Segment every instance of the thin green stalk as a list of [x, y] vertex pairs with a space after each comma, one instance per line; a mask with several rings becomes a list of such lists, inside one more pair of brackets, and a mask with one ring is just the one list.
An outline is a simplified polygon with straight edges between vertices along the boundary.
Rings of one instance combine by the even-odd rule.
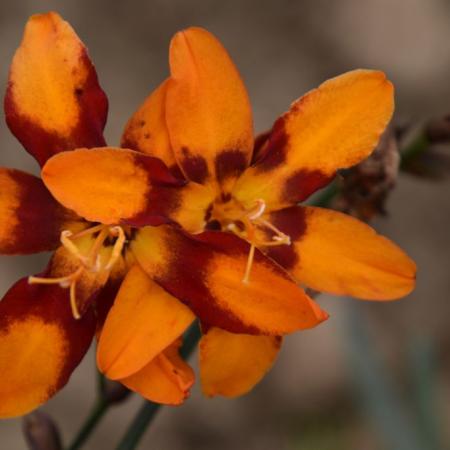
[[430, 146], [430, 142], [426, 135], [424, 131], [422, 131], [400, 152], [401, 158], [401, 169], [407, 168], [410, 163], [421, 154], [425, 152]]
[[436, 357], [432, 339], [425, 336], [421, 336], [413, 339], [410, 345], [410, 362], [412, 381], [413, 383], [412, 396], [417, 414], [418, 433], [421, 435], [424, 448], [431, 450], [440, 450], [441, 446], [439, 428], [439, 421], [437, 394], [435, 389], [436, 383]]
[[[134, 450], [161, 406], [160, 404], [152, 403], [154, 402], [145, 401], [143, 405], [135, 417], [120, 443], [116, 448], [118, 450]], [[180, 352], [181, 356], [185, 359], [187, 359], [196, 347], [201, 335], [198, 323], [194, 323], [187, 332], [184, 338], [184, 342]]]
[[359, 398], [364, 408], [364, 412], [378, 429], [387, 449], [398, 450], [423, 450], [417, 428], [413, 426], [411, 418], [398, 395], [392, 380], [389, 376], [385, 366], [377, 354], [377, 349], [366, 326], [360, 305], [354, 303], [349, 310], [348, 319], [346, 330], [348, 334], [348, 349], [354, 384], [359, 393]]
[[108, 410], [109, 406], [105, 399], [100, 396], [90, 413], [86, 420], [77, 434], [74, 440], [67, 448], [67, 450], [78, 450], [83, 445], [102, 418], [106, 412]]

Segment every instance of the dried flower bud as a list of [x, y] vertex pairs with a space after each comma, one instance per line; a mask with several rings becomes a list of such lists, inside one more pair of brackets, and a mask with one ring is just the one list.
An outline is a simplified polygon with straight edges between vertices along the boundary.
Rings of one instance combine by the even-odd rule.
[[62, 445], [59, 430], [51, 417], [47, 414], [41, 411], [36, 411], [24, 417], [23, 422], [23, 432], [27, 443], [30, 450], [62, 450]]
[[385, 214], [385, 202], [388, 195], [394, 186], [398, 175], [400, 159], [397, 142], [393, 128], [389, 127], [382, 136], [378, 145], [370, 157], [358, 165], [343, 173], [341, 181], [342, 185], [342, 194], [336, 204], [336, 208], [367, 221], [377, 214]]
[[112, 404], [119, 403], [123, 401], [127, 398], [131, 391], [122, 384], [118, 382], [105, 378], [102, 386], [104, 399], [105, 399], [107, 403]]
[[438, 119], [433, 120], [428, 123], [426, 127], [426, 135], [430, 143], [445, 143], [450, 142], [450, 114], [445, 116]]

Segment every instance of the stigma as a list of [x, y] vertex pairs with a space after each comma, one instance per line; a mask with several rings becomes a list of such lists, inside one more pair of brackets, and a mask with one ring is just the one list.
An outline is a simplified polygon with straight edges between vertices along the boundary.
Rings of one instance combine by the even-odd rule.
[[[70, 304], [73, 317], [80, 320], [81, 316], [78, 305], [76, 292], [77, 284], [82, 276], [87, 272], [108, 275], [121, 256], [124, 247], [126, 242], [126, 235], [124, 229], [119, 226], [108, 226], [100, 224], [86, 229], [80, 232], [75, 234], [68, 230], [62, 231], [60, 237], [61, 244], [76, 262], [77, 268], [71, 273], [65, 276], [52, 278], [30, 276], [28, 279], [29, 284], [56, 284], [65, 289], [69, 289]], [[113, 239], [113, 245], [106, 261], [101, 258], [101, 251], [105, 246], [105, 242]], [[80, 238], [93, 235], [97, 235], [88, 249], [81, 249], [81, 245]]]

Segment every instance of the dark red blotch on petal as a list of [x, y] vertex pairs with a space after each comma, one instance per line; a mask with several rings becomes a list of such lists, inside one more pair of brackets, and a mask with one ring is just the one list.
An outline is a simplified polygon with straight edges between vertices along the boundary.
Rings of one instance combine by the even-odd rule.
[[192, 154], [187, 147], [182, 147], [182, 159], [180, 163], [187, 178], [192, 181], [202, 184], [206, 181], [209, 175], [209, 172], [207, 164], [206, 159], [201, 156]]
[[295, 172], [286, 179], [284, 183], [282, 198], [287, 203], [294, 204], [305, 200], [315, 192], [329, 184], [334, 179], [334, 174], [330, 176], [318, 170], [301, 169]]
[[[214, 250], [231, 254], [236, 253], [248, 255], [248, 244], [231, 234], [219, 232], [207, 232], [193, 237], [189, 237], [173, 227], [168, 238], [176, 252], [170, 263], [170, 269], [163, 274], [154, 276], [154, 280], [170, 293], [189, 306], [192, 310], [203, 322], [226, 329], [230, 332], [256, 334], [260, 331], [255, 327], [245, 324], [230, 312], [225, 310], [219, 306], [204, 282], [203, 270], [207, 267], [210, 260], [214, 255]], [[262, 256], [257, 251], [256, 260]]]
[[221, 183], [230, 178], [236, 178], [246, 169], [248, 165], [247, 154], [239, 149], [232, 149], [230, 150], [225, 150], [217, 154], [215, 161], [216, 174], [217, 180]]
[[6, 254], [13, 254], [34, 253], [56, 249], [60, 243], [60, 238], [61, 228], [65, 221], [72, 220], [79, 220], [76, 215], [59, 204], [52, 196], [45, 186], [42, 180], [32, 175], [18, 170], [12, 169], [8, 171], [10, 176], [12, 176], [19, 187], [19, 207], [15, 212], [18, 223], [13, 232], [10, 243], [5, 242], [1, 249], [1, 253]]

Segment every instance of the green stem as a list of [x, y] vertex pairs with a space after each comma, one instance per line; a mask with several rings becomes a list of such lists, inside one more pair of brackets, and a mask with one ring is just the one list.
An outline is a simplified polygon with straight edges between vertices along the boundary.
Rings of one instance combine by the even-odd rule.
[[109, 405], [104, 399], [100, 397], [97, 401], [86, 420], [79, 431], [74, 440], [67, 448], [67, 450], [76, 450], [80, 448], [88, 438], [97, 425], [100, 421], [108, 409]]
[[412, 398], [415, 404], [417, 412], [418, 433], [421, 435], [424, 448], [431, 450], [437, 450], [442, 448], [440, 440], [439, 426], [437, 406], [437, 398], [435, 389], [436, 383], [436, 361], [434, 351], [433, 341], [429, 337], [421, 336], [413, 339], [410, 345], [410, 362], [413, 385], [413, 394]]
[[424, 131], [422, 131], [400, 152], [401, 158], [401, 169], [407, 168], [410, 163], [421, 154], [425, 152], [429, 148], [430, 142], [426, 135]]
[[[123, 438], [115, 450], [132, 450], [136, 448], [145, 432], [155, 416], [162, 405], [147, 401], [146, 400], [138, 412], [130, 426], [127, 430]], [[187, 359], [196, 347], [201, 335], [199, 325], [195, 322], [187, 332], [184, 338], [184, 342], [180, 352], [181, 356], [185, 359]]]

